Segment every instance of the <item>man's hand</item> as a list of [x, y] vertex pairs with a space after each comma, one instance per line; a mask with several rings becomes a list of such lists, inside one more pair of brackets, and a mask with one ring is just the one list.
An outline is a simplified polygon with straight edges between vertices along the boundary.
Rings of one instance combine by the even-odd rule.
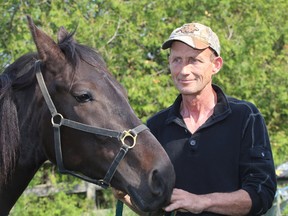
[[196, 195], [180, 189], [174, 189], [172, 194], [171, 201], [170, 205], [169, 205], [163, 209], [168, 212], [174, 211], [189, 212], [193, 213], [198, 214], [204, 211], [209, 201], [209, 199], [200, 198], [201, 195]]
[[236, 215], [238, 216], [247, 215], [251, 209], [252, 203], [251, 199], [249, 195], [246, 191], [241, 189], [233, 192], [227, 193], [214, 193], [199, 195], [193, 194], [183, 190], [174, 188], [172, 193], [171, 202], [168, 206], [163, 209], [169, 212], [173, 211], [190, 212], [196, 214], [202, 213], [204, 211], [233, 216]]

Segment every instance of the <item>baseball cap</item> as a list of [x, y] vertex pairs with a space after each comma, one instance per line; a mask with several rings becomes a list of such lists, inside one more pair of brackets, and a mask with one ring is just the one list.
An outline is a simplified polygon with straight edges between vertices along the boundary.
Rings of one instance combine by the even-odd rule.
[[199, 23], [188, 23], [174, 30], [171, 34], [168, 40], [165, 41], [162, 46], [162, 49], [166, 49], [171, 47], [173, 41], [180, 41], [196, 49], [204, 49], [209, 47], [213, 49], [217, 54], [219, 57], [220, 55], [220, 43], [218, 37], [211, 29], [211, 28]]

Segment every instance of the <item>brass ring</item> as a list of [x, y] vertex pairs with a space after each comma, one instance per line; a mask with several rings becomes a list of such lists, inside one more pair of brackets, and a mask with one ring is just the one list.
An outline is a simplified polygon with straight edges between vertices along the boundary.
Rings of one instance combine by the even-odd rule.
[[[130, 149], [134, 147], [136, 144], [137, 134], [131, 134], [131, 130], [127, 130], [129, 131], [124, 131], [123, 130], [122, 135], [120, 139], [122, 143], [125, 147]], [[126, 138], [130, 138], [128, 137], [132, 138], [133, 141], [132, 145], [126, 144], [125, 141]]]

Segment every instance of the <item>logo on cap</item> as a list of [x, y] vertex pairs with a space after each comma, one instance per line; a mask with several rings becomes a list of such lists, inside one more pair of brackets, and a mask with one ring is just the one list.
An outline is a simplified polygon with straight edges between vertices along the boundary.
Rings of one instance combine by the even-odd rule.
[[198, 29], [195, 25], [184, 25], [184, 26], [175, 32], [175, 33], [179, 33], [180, 32], [184, 34], [190, 33], [194, 33], [194, 31], [199, 31], [199, 27]]

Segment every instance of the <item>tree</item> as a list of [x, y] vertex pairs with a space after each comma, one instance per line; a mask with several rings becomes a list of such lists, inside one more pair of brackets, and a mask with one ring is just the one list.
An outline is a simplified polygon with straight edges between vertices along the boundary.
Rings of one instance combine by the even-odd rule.
[[287, 12], [288, 2], [284, 0], [269, 1], [259, 0], [223, 0], [219, 1], [203, 0], [184, 0], [180, 1], [164, 0], [84, 0], [80, 1], [72, 0], [43, 0], [33, 1], [23, 0], [19, 1], [0, 2], [0, 10], [2, 17], [0, 21], [0, 68], [4, 68], [26, 52], [35, 50], [26, 22], [25, 14], [31, 14], [37, 25], [54, 37], [59, 27], [63, 26], [70, 31], [76, 30], [76, 39], [80, 42], [98, 49], [105, 59], [110, 70], [127, 90], [131, 104], [140, 118], [144, 121], [155, 112], [170, 105], [173, 101], [177, 93], [170, 79], [167, 64], [167, 52], [161, 50], [161, 45], [175, 27], [191, 21], [196, 21], [210, 26], [219, 36], [222, 48], [221, 52], [224, 59], [224, 66], [219, 74], [214, 78], [214, 82], [223, 87], [228, 94], [255, 103], [265, 117], [269, 132], [276, 164], [288, 160], [287, 152], [288, 122], [288, 100], [287, 89], [288, 83], [287, 72], [288, 52], [287, 37], [288, 33]]

